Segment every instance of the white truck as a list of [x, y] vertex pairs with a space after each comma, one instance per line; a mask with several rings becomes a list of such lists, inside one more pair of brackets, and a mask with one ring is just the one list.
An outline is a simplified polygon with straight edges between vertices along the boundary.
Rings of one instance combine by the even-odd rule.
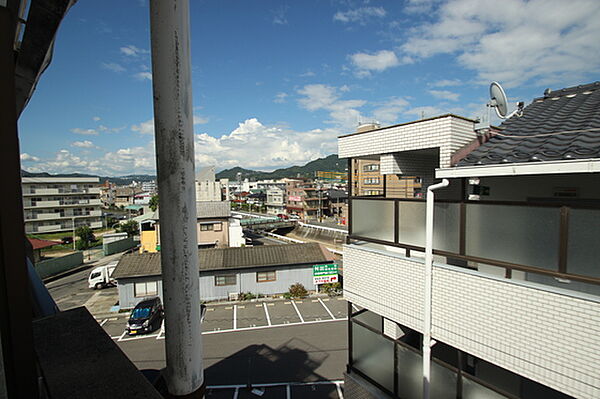
[[116, 281], [111, 277], [116, 267], [118, 262], [112, 262], [106, 265], [97, 267], [93, 269], [88, 278], [89, 288], [101, 289], [107, 286], [112, 286], [116, 285]]

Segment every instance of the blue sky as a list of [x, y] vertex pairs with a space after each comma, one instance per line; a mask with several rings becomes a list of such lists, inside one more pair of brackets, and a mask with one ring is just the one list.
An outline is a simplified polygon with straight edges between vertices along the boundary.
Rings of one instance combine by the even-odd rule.
[[[354, 131], [358, 121], [378, 120], [383, 126], [451, 112], [473, 118], [485, 114], [489, 83], [495, 79], [503, 85], [511, 101], [529, 102], [547, 87], [555, 89], [600, 80], [600, 3], [596, 0], [503, 0], [319, 1], [267, 1], [191, 0], [192, 73], [197, 167], [215, 164], [219, 170], [235, 166], [267, 170], [299, 164], [337, 152], [336, 136]], [[118, 176], [135, 173], [155, 173], [148, 0], [101, 1], [79, 0], [66, 16], [57, 36], [52, 64], [45, 73], [19, 122], [22, 166], [25, 170], [58, 173], [76, 172]]]

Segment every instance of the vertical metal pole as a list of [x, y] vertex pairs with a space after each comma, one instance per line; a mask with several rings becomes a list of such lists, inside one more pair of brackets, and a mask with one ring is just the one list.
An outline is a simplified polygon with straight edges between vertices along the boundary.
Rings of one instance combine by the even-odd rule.
[[194, 150], [189, 31], [189, 0], [150, 0], [151, 42], [158, 187], [161, 199], [160, 216], [161, 257], [165, 310], [166, 382], [170, 396], [203, 397], [204, 385], [200, 315], [199, 270], [197, 246]]
[[431, 324], [432, 302], [432, 272], [433, 250], [434, 194], [434, 190], [448, 186], [449, 182], [447, 179], [443, 179], [441, 183], [435, 184], [428, 187], [426, 201], [426, 235], [425, 268], [424, 304], [423, 315], [423, 322], [424, 320], [422, 349], [423, 353], [423, 399], [429, 399], [430, 395], [430, 371], [431, 349], [433, 342], [431, 338]]

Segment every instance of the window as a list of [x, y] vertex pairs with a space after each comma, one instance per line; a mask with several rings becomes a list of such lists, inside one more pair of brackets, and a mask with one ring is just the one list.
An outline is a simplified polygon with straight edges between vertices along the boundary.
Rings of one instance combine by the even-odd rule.
[[372, 171], [378, 171], [379, 169], [379, 164], [368, 164], [363, 166], [363, 171], [367, 172]]
[[214, 226], [212, 225], [214, 224], [201, 224], [200, 227], [200, 231], [213, 231]]
[[237, 276], [234, 274], [230, 275], [216, 275], [215, 278], [215, 286], [221, 286], [236, 285], [237, 281]]
[[135, 283], [134, 286], [134, 296], [137, 297], [142, 297], [156, 295], [158, 294], [157, 286], [157, 282], [156, 281], [153, 281], [149, 282], [145, 282]]
[[379, 190], [363, 190], [363, 195], [367, 196], [374, 195], [372, 196], [381, 195], [381, 191]]
[[267, 272], [257, 272], [256, 277], [256, 281], [259, 282], [265, 282], [276, 281], [276, 272], [274, 271], [269, 271]]
[[365, 178], [364, 180], [364, 184], [379, 184], [380, 182], [380, 178], [378, 177], [374, 177], [376, 178]]
[[214, 226], [214, 231], [222, 231], [222, 223], [215, 223]]

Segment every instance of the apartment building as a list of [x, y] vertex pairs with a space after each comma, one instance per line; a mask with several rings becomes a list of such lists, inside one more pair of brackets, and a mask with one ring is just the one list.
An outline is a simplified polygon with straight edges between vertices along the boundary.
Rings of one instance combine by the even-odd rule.
[[287, 182], [286, 187], [286, 209], [287, 213], [297, 215], [304, 220], [316, 219], [329, 214], [329, 201], [324, 191], [313, 182], [302, 180], [292, 180]]
[[85, 225], [95, 228], [102, 228], [102, 218], [99, 177], [22, 177], [22, 184], [23, 202], [25, 225], [25, 232], [29, 234], [67, 231], [72, 230], [73, 226], [77, 227]]
[[[350, 192], [349, 242], [344, 248], [344, 296], [349, 302], [349, 353], [344, 396], [350, 398], [421, 398], [426, 374], [431, 398], [600, 398], [600, 250], [597, 241], [600, 223], [600, 140], [599, 132], [600, 83], [546, 93], [524, 109], [522, 117], [515, 116], [504, 122], [496, 135], [474, 129], [474, 121], [452, 114], [339, 137], [339, 154], [353, 166], [355, 158], [379, 157], [381, 174], [420, 176], [424, 193], [431, 184], [447, 178], [449, 186], [434, 190], [432, 264], [429, 269], [424, 253], [426, 249], [426, 201], [388, 196], [365, 198]], [[422, 363], [429, 365], [429, 374]]]
[[277, 215], [285, 213], [286, 205], [285, 198], [286, 190], [276, 186], [271, 187], [267, 188], [266, 195], [267, 195], [266, 200], [267, 214]]
[[378, 157], [354, 158], [352, 167], [353, 173], [353, 190], [357, 195], [364, 196], [376, 196], [383, 195], [384, 192], [398, 197], [409, 198], [419, 198], [423, 195], [421, 190], [422, 186], [419, 178], [412, 176], [388, 175], [380, 173], [380, 161]]

